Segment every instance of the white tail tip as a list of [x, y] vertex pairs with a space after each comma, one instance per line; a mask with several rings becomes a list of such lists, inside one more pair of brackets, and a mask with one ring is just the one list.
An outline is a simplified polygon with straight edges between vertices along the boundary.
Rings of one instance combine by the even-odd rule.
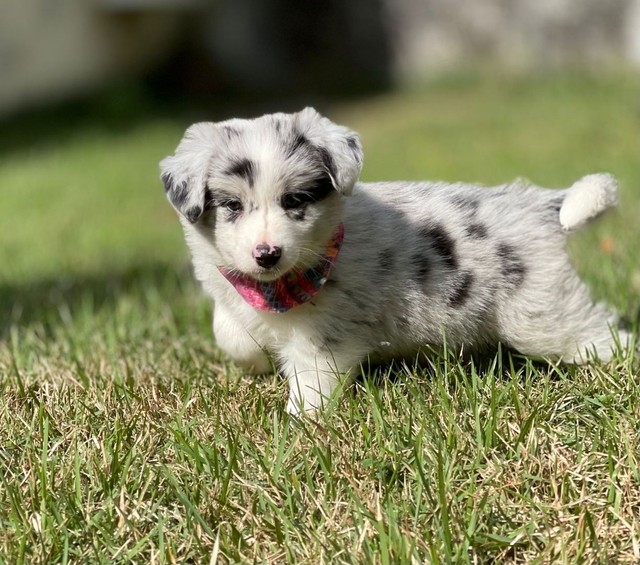
[[570, 187], [560, 210], [559, 219], [564, 230], [568, 231], [575, 230], [610, 207], [617, 204], [618, 194], [618, 182], [613, 176], [607, 173], [598, 173], [585, 176], [579, 180]]

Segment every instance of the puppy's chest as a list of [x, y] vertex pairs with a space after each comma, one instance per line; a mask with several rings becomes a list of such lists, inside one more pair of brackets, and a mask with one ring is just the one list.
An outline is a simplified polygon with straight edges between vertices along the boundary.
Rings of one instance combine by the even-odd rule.
[[292, 307], [284, 312], [273, 312], [257, 307], [242, 297], [236, 289], [220, 276], [215, 276], [210, 291], [215, 303], [224, 306], [224, 310], [256, 340], [264, 347], [270, 347], [287, 341], [294, 335], [306, 327], [314, 325], [314, 320], [324, 308], [317, 307], [317, 300], [313, 299], [308, 303]]

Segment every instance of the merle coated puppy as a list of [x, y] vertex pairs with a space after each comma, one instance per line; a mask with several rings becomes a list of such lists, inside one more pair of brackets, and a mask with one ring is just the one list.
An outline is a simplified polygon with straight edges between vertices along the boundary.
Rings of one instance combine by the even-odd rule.
[[[570, 363], [611, 359], [617, 344], [610, 330], [617, 317], [603, 305], [593, 303], [586, 288], [573, 269], [566, 252], [566, 235], [616, 202], [617, 182], [608, 174], [588, 175], [564, 190], [543, 189], [522, 181], [491, 188], [436, 182], [398, 182], [358, 183], [363, 157], [359, 136], [308, 108], [298, 113], [266, 115], [252, 120], [235, 119], [218, 123], [196, 123], [189, 128], [174, 154], [161, 161], [161, 175], [169, 200], [179, 213], [197, 277], [214, 301], [213, 327], [218, 345], [239, 365], [254, 373], [270, 372], [273, 358], [291, 385], [288, 412], [315, 410], [336, 388], [339, 382], [364, 360], [415, 356], [422, 346], [442, 344], [445, 335], [448, 348], [471, 348], [502, 343], [527, 355]], [[620, 344], [627, 345], [630, 335], [620, 332]]]

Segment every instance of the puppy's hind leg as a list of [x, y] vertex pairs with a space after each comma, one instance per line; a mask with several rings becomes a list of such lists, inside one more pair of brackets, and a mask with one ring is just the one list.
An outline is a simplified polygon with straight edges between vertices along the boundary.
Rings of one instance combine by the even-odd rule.
[[623, 331], [615, 333], [615, 317], [609, 314], [603, 305], [590, 305], [578, 310], [565, 309], [530, 312], [510, 312], [508, 321], [503, 319], [501, 341], [525, 355], [571, 364], [583, 364], [597, 359], [604, 362], [610, 361], [618, 350], [618, 342], [623, 350], [630, 344], [630, 335]]
[[[615, 334], [615, 329], [618, 324], [618, 317], [603, 305], [586, 304], [586, 299], [582, 299], [584, 306], [580, 313], [582, 320], [582, 330], [577, 336], [578, 340], [576, 351], [562, 358], [567, 362], [584, 363], [595, 355], [602, 361], [609, 361], [617, 349], [627, 350], [631, 345], [631, 335], [622, 329]], [[618, 181], [609, 173], [598, 173], [585, 176], [577, 181], [566, 191], [566, 195], [559, 212], [559, 221], [566, 233], [574, 231], [609, 208], [617, 204], [618, 196]], [[589, 295], [581, 282], [581, 294]]]
[[569, 350], [561, 357], [561, 361], [567, 363], [584, 364], [594, 360], [609, 362], [619, 353], [626, 357], [632, 345], [632, 335], [624, 329], [617, 329], [618, 321], [618, 316], [612, 313], [602, 304], [592, 305], [590, 312], [585, 312], [584, 323], [577, 332], [574, 346], [570, 346]]
[[[615, 334], [618, 318], [606, 305], [594, 303], [587, 287], [580, 279], [564, 254], [564, 250], [558, 249], [556, 254], [548, 254], [548, 269], [529, 269], [529, 277], [518, 291], [511, 293], [498, 310], [498, 318], [501, 341], [526, 355], [569, 363], [585, 363], [591, 360], [609, 361], [618, 350]], [[628, 334], [621, 332], [617, 337], [622, 349], [627, 348], [630, 340]]]

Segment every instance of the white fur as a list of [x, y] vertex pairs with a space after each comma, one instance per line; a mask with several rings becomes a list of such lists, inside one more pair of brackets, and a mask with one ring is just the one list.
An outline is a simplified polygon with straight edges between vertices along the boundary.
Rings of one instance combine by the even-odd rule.
[[586, 176], [579, 180], [570, 188], [560, 211], [560, 222], [565, 230], [575, 230], [608, 208], [617, 204], [617, 194], [618, 184], [616, 179], [610, 174], [601, 173]]
[[[214, 301], [214, 331], [219, 347], [240, 365], [257, 373], [270, 371], [272, 357], [290, 383], [289, 413], [316, 409], [363, 360], [413, 356], [426, 344], [441, 345], [444, 334], [450, 348], [495, 346], [499, 341], [525, 354], [570, 363], [582, 363], [596, 356], [608, 361], [617, 348], [610, 329], [617, 317], [604, 306], [595, 304], [570, 264], [565, 248], [566, 234], [615, 203], [617, 184], [609, 174], [588, 175], [566, 190], [543, 189], [520, 181], [496, 187], [428, 182], [356, 183], [362, 164], [362, 150], [356, 134], [327, 120], [310, 108], [299, 113], [267, 115], [257, 119], [198, 124], [191, 127], [174, 155], [161, 162], [162, 176], [170, 200], [179, 213], [198, 279]], [[314, 300], [280, 315], [257, 310], [247, 304], [217, 269], [221, 266], [261, 280], [274, 280], [293, 267], [312, 267], [341, 220], [345, 228], [345, 242], [327, 283]], [[262, 241], [282, 248], [282, 258], [274, 269], [260, 269], [251, 252]], [[284, 210], [284, 194], [301, 192], [313, 197], [299, 210]], [[627, 347], [631, 336], [620, 331], [622, 345]], [[241, 213], [232, 212], [230, 201], [241, 204]]]

